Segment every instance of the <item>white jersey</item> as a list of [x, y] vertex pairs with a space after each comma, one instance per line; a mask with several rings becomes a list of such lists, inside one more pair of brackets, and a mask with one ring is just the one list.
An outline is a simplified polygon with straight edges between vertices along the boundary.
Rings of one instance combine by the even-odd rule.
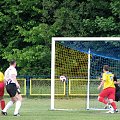
[[16, 83], [15, 82], [12, 77], [13, 74], [17, 76], [17, 73], [16, 68], [13, 67], [13, 66], [9, 66], [11, 67], [7, 68], [7, 71], [6, 69], [4, 77], [6, 84], [12, 83]]

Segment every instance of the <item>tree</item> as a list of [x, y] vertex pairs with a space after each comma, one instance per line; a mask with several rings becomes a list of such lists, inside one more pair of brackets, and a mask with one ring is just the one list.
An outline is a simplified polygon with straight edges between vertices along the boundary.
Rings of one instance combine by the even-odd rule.
[[32, 0], [4, 0], [0, 2], [0, 48], [1, 46], [0, 52], [1, 66], [0, 70], [4, 71], [8, 65], [8, 61], [13, 58], [17, 60], [18, 65], [20, 74], [43, 75], [50, 75], [50, 65], [51, 37], [56, 36], [68, 37], [85, 36], [89, 37], [92, 36], [120, 36], [120, 10], [119, 8], [120, 4], [120, 0], [109, 0], [107, 1], [101, 0], [102, 1], [92, 0], [38, 0], [30, 1]]

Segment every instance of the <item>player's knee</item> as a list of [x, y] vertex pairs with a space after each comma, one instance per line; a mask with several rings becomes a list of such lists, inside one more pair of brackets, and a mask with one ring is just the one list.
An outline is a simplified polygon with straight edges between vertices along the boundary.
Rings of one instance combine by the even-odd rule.
[[112, 103], [113, 101], [113, 99], [109, 99], [109, 102]]
[[18, 100], [22, 102], [22, 97], [20, 93], [18, 96]]
[[12, 97], [11, 100], [14, 104], [17, 100], [17, 98], [16, 97]]
[[98, 96], [98, 102], [100, 100], [100, 96]]
[[20, 96], [19, 101], [23, 102], [21, 101], [23, 100], [22, 96]]
[[99, 96], [98, 99], [99, 102], [103, 102], [104, 98]]

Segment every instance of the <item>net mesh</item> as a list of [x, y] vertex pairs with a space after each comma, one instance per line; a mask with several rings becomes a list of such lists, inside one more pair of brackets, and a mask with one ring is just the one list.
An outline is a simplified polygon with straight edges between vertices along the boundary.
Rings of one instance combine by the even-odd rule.
[[[51, 83], [51, 79], [41, 78], [32, 78], [30, 81], [30, 95], [33, 96], [42, 96], [40, 97], [45, 96], [50, 96], [51, 88], [50, 90]], [[55, 91], [55, 95], [56, 95], [60, 96], [65, 95], [65, 90], [64, 92], [65, 88], [65, 82], [64, 84], [58, 79], [56, 79], [55, 82], [55, 89], [56, 87]]]
[[75, 78], [79, 77], [80, 78], [87, 78], [87, 64], [88, 60], [87, 57], [88, 57], [86, 53], [84, 53], [71, 49], [67, 47], [65, 47], [62, 45], [58, 43], [57, 45], [56, 43], [55, 54], [55, 60], [56, 58], [55, 62], [56, 60], [55, 65], [55, 73], [56, 77], [60, 77], [58, 76], [63, 75], [70, 77], [68, 78], [73, 78], [71, 77]]
[[[59, 43], [56, 43], [55, 46], [55, 81], [55, 93], [56, 93], [56, 91], [61, 91], [61, 93], [60, 94], [55, 94], [55, 103], [55, 108], [61, 109], [76, 109], [85, 108], [86, 104], [86, 100], [87, 84], [87, 68], [88, 56], [86, 53], [80, 52], [70, 48], [66, 47]], [[59, 79], [59, 77], [62, 75], [66, 76], [69, 80], [66, 82], [61, 82]]]
[[30, 95], [33, 96], [46, 96], [50, 95], [50, 79], [46, 79], [36, 78], [38, 79], [32, 78], [30, 81]]
[[69, 48], [79, 51], [83, 52], [88, 53], [89, 48], [91, 52], [91, 54], [99, 56], [108, 57], [106, 58], [118, 59], [119, 61], [120, 57], [120, 53], [119, 55], [120, 51], [120, 41], [64, 41], [59, 43], [61, 43], [61, 44]]
[[[120, 62], [120, 48], [119, 50], [120, 42], [118, 41], [71, 41], [63, 41], [61, 42], [56, 42], [55, 44], [55, 93], [57, 92], [56, 91], [60, 91], [60, 94], [56, 94], [55, 97], [55, 108], [61, 109], [79, 109], [83, 108], [86, 109], [86, 101], [87, 89], [88, 69], [88, 52], [89, 48], [91, 51], [90, 60], [91, 58], [90, 73], [90, 102], [90, 108], [104, 108], [104, 105], [100, 103], [97, 100], [97, 96], [101, 92], [97, 90], [97, 88], [100, 83], [99, 77], [101, 76], [102, 70], [103, 65], [109, 65], [111, 68], [111, 72], [113, 72], [117, 77], [119, 80]], [[62, 75], [66, 75], [69, 80], [65, 83], [61, 82], [58, 78]], [[118, 104], [120, 107], [119, 103]]]
[[106, 58], [94, 55], [93, 55], [91, 59], [91, 63], [90, 78], [91, 78], [90, 81], [90, 108], [97, 108], [101, 109], [99, 108], [104, 108], [104, 105], [103, 104], [98, 102], [96, 104], [98, 94], [101, 92], [97, 90], [98, 85], [100, 84], [100, 80], [99, 79], [101, 76], [103, 65], [109, 65], [110, 67], [110, 71], [116, 75], [119, 80], [120, 63], [120, 62], [119, 60], [109, 59], [111, 58]]

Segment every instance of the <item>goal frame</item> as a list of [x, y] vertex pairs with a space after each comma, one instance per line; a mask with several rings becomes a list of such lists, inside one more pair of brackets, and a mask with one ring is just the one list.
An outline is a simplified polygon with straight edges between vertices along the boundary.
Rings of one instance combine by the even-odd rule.
[[[51, 53], [51, 101], [50, 110], [67, 110], [65, 109], [59, 109], [55, 108], [55, 42], [60, 41], [111, 41], [109, 40], [114, 41], [120, 41], [120, 37], [52, 37]], [[87, 101], [86, 110], [90, 110], [89, 101], [90, 100], [89, 95], [89, 91], [90, 85], [89, 87], [90, 81], [90, 50], [89, 48], [88, 55], [88, 74], [87, 89]]]

